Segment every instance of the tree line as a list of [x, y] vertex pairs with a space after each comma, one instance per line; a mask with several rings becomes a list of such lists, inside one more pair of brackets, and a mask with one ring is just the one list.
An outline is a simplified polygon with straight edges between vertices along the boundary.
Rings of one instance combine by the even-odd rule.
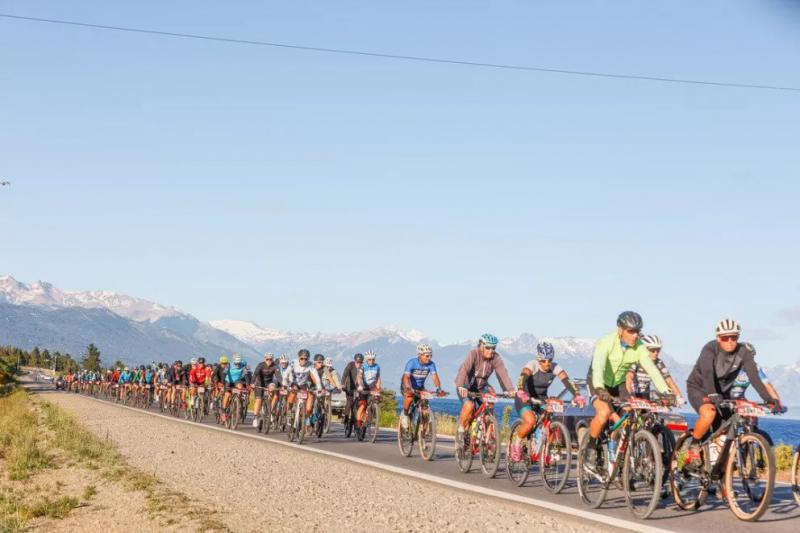
[[[47, 348], [40, 350], [37, 346], [28, 351], [12, 346], [0, 346], [0, 359], [4, 366], [28, 366], [53, 369], [56, 373], [76, 372], [82, 368], [91, 371], [98, 371], [102, 369], [101, 351], [91, 342], [77, 361], [71, 354], [58, 351], [50, 352]], [[117, 359], [111, 367], [122, 367], [123, 363]]]

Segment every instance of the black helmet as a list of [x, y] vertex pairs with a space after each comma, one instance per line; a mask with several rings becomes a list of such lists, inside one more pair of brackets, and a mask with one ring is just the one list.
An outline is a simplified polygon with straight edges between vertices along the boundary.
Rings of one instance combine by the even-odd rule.
[[298, 357], [304, 357], [308, 358], [310, 357], [310, 353], [309, 350], [305, 349], [302, 349], [298, 351]]
[[199, 365], [200, 364], [205, 364], [205, 358], [203, 357], [199, 357], [197, 361]]
[[175, 360], [174, 365], [177, 366], [182, 366], [183, 364], [181, 360]]
[[618, 317], [617, 322], [617, 326], [627, 329], [641, 330], [643, 326], [643, 321], [641, 315], [633, 311], [623, 311]]
[[315, 354], [313, 359], [315, 363], [316, 362], [324, 362], [325, 358], [323, 354], [318, 354], [320, 353], [316, 354]]
[[145, 370], [145, 365], [140, 365], [139, 369], [141, 370]]
[[359, 362], [363, 362], [364, 358], [363, 354], [359, 353], [356, 353], [354, 356], [354, 361]]

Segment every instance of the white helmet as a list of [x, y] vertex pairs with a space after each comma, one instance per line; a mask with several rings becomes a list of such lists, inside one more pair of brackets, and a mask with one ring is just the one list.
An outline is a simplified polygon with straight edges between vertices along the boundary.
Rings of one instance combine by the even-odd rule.
[[364, 356], [366, 360], [370, 360], [370, 359], [374, 360], [376, 359], [376, 355], [374, 351], [370, 350], [365, 352]]
[[641, 339], [643, 344], [649, 349], [662, 349], [662, 342], [660, 338], [656, 335], [644, 335]]
[[288, 360], [285, 354], [281, 354], [278, 360], [279, 363], [288, 363]]
[[432, 356], [432, 351], [433, 351], [430, 345], [426, 344], [421, 344], [416, 347], [416, 352], [418, 356], [426, 354], [431, 354]]
[[324, 362], [324, 365], [327, 367], [333, 367], [334, 362], [332, 358], [331, 357], [327, 357]]
[[198, 358], [194, 357], [192, 359], [191, 357], [190, 363], [193, 365], [197, 364], [197, 359]]
[[716, 328], [716, 335], [739, 335], [741, 332], [741, 327], [735, 320], [728, 318], [721, 320], [718, 324]]
[[274, 361], [274, 354], [270, 352], [266, 352], [264, 355], [264, 358], [267, 359], [273, 359]]
[[242, 363], [242, 359], [240, 355], [236, 354], [233, 358], [233, 363], [236, 364], [240, 364]]

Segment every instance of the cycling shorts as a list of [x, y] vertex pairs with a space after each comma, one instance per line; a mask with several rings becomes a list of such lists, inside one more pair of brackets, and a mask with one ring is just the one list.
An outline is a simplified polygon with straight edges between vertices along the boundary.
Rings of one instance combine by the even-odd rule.
[[[268, 392], [267, 388], [257, 387], [255, 389], [255, 397], [258, 399], [262, 399], [266, 396]], [[276, 391], [280, 388], [278, 386], [274, 386], [274, 391]]]

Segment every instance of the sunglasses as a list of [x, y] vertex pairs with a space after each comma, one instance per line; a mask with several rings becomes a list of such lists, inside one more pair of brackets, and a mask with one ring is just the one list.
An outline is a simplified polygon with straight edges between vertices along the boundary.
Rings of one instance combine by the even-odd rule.
[[301, 361], [305, 361], [309, 359], [306, 357], [300, 357], [299, 360]]
[[719, 338], [720, 341], [725, 342], [737, 341], [739, 337], [738, 335], [720, 335]]
[[432, 354], [428, 353], [424, 353], [419, 355], [421, 356], [419, 357], [432, 357]]
[[661, 352], [661, 348], [652, 348], [648, 350], [652, 353], [659, 353]]
[[626, 333], [631, 334], [640, 334], [640, 331], [642, 330], [636, 329], [625, 329]]
[[494, 351], [496, 347], [497, 346], [494, 346], [484, 345], [483, 348], [490, 351]]

